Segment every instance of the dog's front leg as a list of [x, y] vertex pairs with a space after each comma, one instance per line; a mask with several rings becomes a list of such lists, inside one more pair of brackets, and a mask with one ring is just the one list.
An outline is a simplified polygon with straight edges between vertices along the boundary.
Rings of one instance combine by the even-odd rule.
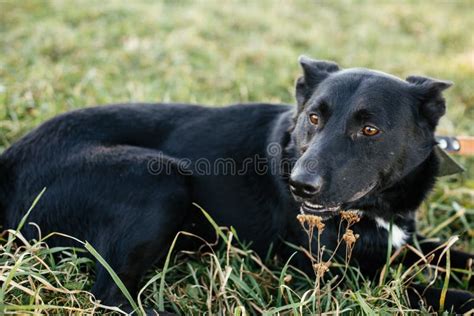
[[[408, 296], [410, 303], [413, 307], [419, 307], [422, 299], [437, 312], [440, 308], [441, 304], [442, 289], [412, 284], [407, 291]], [[466, 313], [474, 309], [474, 296], [471, 292], [452, 289], [448, 289], [444, 301], [444, 309], [448, 310], [452, 310], [456, 313]], [[443, 268], [447, 267], [447, 258], [446, 253], [442, 254], [445, 249], [442, 243], [429, 240], [427, 238], [418, 235], [417, 238], [422, 254], [426, 256], [434, 256], [431, 262]], [[449, 262], [451, 269], [470, 270], [472, 271], [474, 258], [474, 254], [470, 254], [462, 251], [451, 249], [450, 251]], [[421, 259], [419, 254], [409, 250], [403, 260], [403, 264], [407, 266], [411, 266], [416, 263]], [[470, 276], [469, 283], [469, 287], [474, 287], [474, 278]], [[461, 279], [467, 273], [459, 273], [458, 275]], [[471, 272], [466, 275], [471, 275]]]
[[[421, 308], [421, 302], [423, 301], [435, 311], [440, 311], [441, 303], [442, 289], [438, 288], [427, 287], [423, 285], [412, 284], [407, 290], [408, 297], [411, 307], [416, 308]], [[443, 310], [453, 311], [457, 314], [463, 314], [474, 311], [474, 295], [467, 291], [452, 289], [448, 289], [444, 301]]]
[[[451, 269], [458, 270], [471, 271], [471, 273], [456, 273], [461, 278], [469, 277], [469, 287], [474, 287], [474, 277], [473, 273], [474, 259], [474, 254], [469, 253], [453, 249], [450, 249], [450, 253], [449, 260]], [[447, 258], [446, 253], [443, 255], [444, 248], [442, 243], [433, 241], [418, 234], [416, 238], [420, 247], [422, 254], [426, 256], [430, 256], [434, 255], [432, 262], [432, 264], [438, 265], [439, 267], [446, 268], [447, 264]], [[404, 265], [411, 266], [421, 259], [419, 255], [412, 251], [408, 251], [403, 261]]]

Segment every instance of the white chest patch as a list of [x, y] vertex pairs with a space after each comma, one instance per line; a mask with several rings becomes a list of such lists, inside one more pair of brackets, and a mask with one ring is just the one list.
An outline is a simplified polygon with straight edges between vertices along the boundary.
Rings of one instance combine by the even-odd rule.
[[[407, 232], [402, 229], [398, 226], [394, 224], [392, 226], [392, 236], [391, 236], [393, 248], [394, 247], [398, 249], [405, 244], [407, 239], [408, 239], [408, 235]], [[385, 229], [386, 229], [388, 233], [390, 230], [390, 223], [382, 219], [377, 217], [375, 220], [378, 226]]]

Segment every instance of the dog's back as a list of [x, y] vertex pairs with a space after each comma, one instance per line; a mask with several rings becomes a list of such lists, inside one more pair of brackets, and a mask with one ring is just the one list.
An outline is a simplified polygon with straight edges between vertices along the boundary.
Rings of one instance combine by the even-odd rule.
[[[129, 159], [134, 160], [133, 153], [122, 156], [112, 153], [118, 148], [143, 149], [151, 163], [157, 154], [163, 154], [165, 159], [205, 159], [209, 163], [222, 158], [231, 158], [239, 164], [245, 159], [257, 155], [263, 157], [267, 154], [265, 145], [272, 136], [272, 127], [283, 112], [289, 117], [292, 110], [289, 106], [261, 104], [236, 105], [223, 108], [214, 108], [180, 104], [124, 104], [83, 109], [63, 114], [46, 122], [25, 136], [0, 155], [1, 191], [2, 223], [8, 228], [15, 227], [40, 191], [46, 187], [47, 191], [31, 214], [29, 220], [40, 224], [44, 233], [53, 230], [69, 233], [81, 239], [91, 238], [78, 227], [70, 224], [74, 216], [90, 208], [89, 215], [97, 213], [93, 205], [101, 203], [97, 193], [108, 187], [122, 187], [126, 184], [118, 185], [120, 178], [133, 173], [147, 172], [147, 164], [142, 165], [138, 171], [120, 162]], [[227, 187], [237, 187], [248, 188], [246, 178], [230, 175], [214, 176], [204, 173], [192, 195], [211, 211], [230, 207], [241, 208], [238, 202], [243, 194], [235, 191], [227, 192]], [[112, 152], [103, 162], [113, 167], [116, 176], [102, 177], [98, 174], [105, 171], [105, 167], [98, 168], [102, 154], [106, 156], [108, 151]], [[227, 198], [215, 198], [216, 194]], [[138, 188], [129, 187], [132, 192]], [[96, 170], [95, 172], [90, 174], [88, 170]], [[237, 210], [227, 214], [237, 214]], [[232, 181], [240, 184], [230, 185]], [[69, 221], [61, 220], [65, 216]], [[145, 192], [143, 184], [140, 189]]]

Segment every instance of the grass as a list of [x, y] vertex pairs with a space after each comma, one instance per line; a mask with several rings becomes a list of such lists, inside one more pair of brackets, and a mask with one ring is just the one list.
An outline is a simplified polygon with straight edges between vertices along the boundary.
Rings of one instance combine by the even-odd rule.
[[[474, 135], [474, 42], [471, 31], [474, 27], [472, 1], [385, 1], [257, 1], [238, 2], [190, 1], [108, 1], [101, 4], [91, 1], [0, 1], [0, 151], [46, 119], [65, 111], [97, 104], [136, 101], [194, 102], [218, 106], [236, 102], [259, 101], [293, 103], [293, 82], [300, 72], [296, 59], [301, 54], [337, 61], [341, 66], [360, 66], [376, 68], [403, 77], [413, 74], [423, 74], [454, 81], [456, 85], [447, 92], [448, 114], [440, 123], [439, 134]], [[287, 263], [271, 258], [258, 258], [243, 243], [230, 244], [238, 236], [230, 230], [221, 230], [218, 246], [204, 248], [194, 253], [171, 254], [167, 270], [159, 267], [150, 272], [147, 286], [136, 301], [138, 305], [159, 306], [185, 314], [308, 314], [325, 311], [376, 314], [408, 313], [401, 285], [413, 272], [395, 265], [388, 269], [384, 282], [363, 280], [356, 269], [349, 268], [343, 287], [329, 292], [331, 280], [322, 285], [319, 298], [314, 295], [315, 278], [301, 273]], [[92, 262], [77, 254], [83, 250], [47, 247], [47, 235], [32, 241], [25, 240], [17, 231], [5, 231], [1, 242], [0, 255], [0, 307], [14, 313], [113, 313], [118, 312], [98, 305], [89, 292], [94, 277]], [[447, 240], [452, 236], [460, 236], [454, 247], [474, 252], [474, 187], [472, 158], [458, 158], [469, 170], [463, 175], [441, 179], [429, 199], [419, 210], [420, 232]], [[450, 277], [449, 286], [465, 288], [465, 281]], [[427, 278], [429, 273], [416, 274], [416, 280]], [[439, 276], [436, 283], [443, 287], [445, 277]], [[182, 235], [178, 238], [198, 238]]]

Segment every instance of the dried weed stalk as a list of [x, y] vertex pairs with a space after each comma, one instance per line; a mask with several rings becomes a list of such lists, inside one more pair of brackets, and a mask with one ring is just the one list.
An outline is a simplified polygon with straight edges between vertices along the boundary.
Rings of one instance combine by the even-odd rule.
[[[308, 236], [308, 249], [307, 253], [310, 259], [316, 278], [314, 292], [318, 300], [318, 309], [321, 305], [321, 296], [327, 293], [321, 293], [322, 282], [326, 272], [328, 272], [331, 265], [341, 244], [344, 244], [346, 249], [345, 254], [345, 266], [343, 274], [338, 283], [328, 290], [331, 291], [338, 286], [346, 274], [354, 247], [359, 235], [354, 233], [352, 229], [350, 229], [353, 225], [360, 221], [360, 214], [356, 211], [340, 211], [340, 221], [338, 229], [338, 241], [336, 246], [329, 258], [325, 261], [323, 257], [325, 250], [324, 244], [321, 248], [321, 236], [325, 229], [326, 225], [323, 221], [322, 217], [308, 214], [300, 214], [296, 217]], [[317, 253], [313, 254], [312, 244], [315, 228], [317, 232]], [[341, 231], [343, 224], [345, 229], [341, 237]]]

